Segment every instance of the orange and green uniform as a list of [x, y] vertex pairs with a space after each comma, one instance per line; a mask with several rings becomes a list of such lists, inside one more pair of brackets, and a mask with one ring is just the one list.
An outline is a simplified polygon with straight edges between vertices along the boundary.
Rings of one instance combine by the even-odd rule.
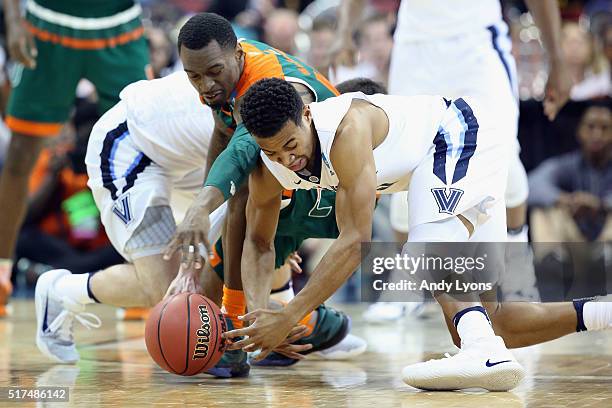
[[315, 101], [321, 101], [339, 94], [329, 81], [315, 70], [298, 59], [281, 51], [262, 43], [250, 40], [241, 40], [240, 43], [245, 53], [243, 70], [237, 85], [232, 94], [231, 101], [221, 109], [214, 111], [234, 133], [227, 147], [217, 158], [212, 166], [205, 183], [206, 186], [214, 186], [221, 190], [227, 200], [245, 182], [248, 175], [254, 169], [258, 162], [260, 149], [243, 124], [236, 124], [233, 115], [235, 101], [243, 96], [254, 83], [265, 78], [280, 78], [292, 82], [301, 83], [312, 91]]
[[132, 0], [26, 0], [26, 27], [34, 37], [38, 52], [36, 69], [28, 69], [18, 63], [10, 74], [13, 88], [8, 104], [7, 125], [12, 131], [32, 136], [54, 136], [58, 134], [62, 124], [67, 120], [75, 98], [76, 87], [81, 77], [89, 80], [96, 86], [101, 114], [118, 102], [120, 90], [132, 82], [147, 78], [147, 71], [150, 71], [147, 45], [143, 35], [144, 30], [140, 19], [141, 7]]

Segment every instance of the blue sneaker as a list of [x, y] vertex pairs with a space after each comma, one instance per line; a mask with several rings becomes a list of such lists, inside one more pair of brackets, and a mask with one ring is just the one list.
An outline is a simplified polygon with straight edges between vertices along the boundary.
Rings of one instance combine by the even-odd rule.
[[[204, 372], [206, 373], [221, 378], [227, 378], [246, 377], [249, 375], [250, 369], [247, 353], [240, 349], [238, 350], [226, 350], [217, 364], [212, 368]], [[227, 331], [235, 330], [232, 321], [226, 316]], [[242, 339], [243, 338], [236, 338], [235, 341]]]

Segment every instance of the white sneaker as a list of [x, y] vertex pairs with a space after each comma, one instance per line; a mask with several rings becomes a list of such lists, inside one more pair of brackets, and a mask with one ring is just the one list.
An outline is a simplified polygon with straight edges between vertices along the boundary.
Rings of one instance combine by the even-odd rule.
[[526, 372], [506, 347], [501, 337], [482, 338], [469, 345], [462, 345], [461, 351], [453, 356], [446, 354], [445, 358], [432, 360], [407, 366], [402, 370], [402, 378], [405, 383], [416, 388], [428, 390], [456, 390], [470, 388], [481, 388], [491, 391], [507, 391], [517, 386], [524, 376]]
[[348, 333], [344, 339], [337, 344], [329, 348], [316, 352], [312, 353], [312, 355], [328, 360], [343, 360], [352, 358], [365, 352], [367, 345], [366, 340]]
[[60, 363], [73, 363], [79, 361], [79, 355], [76, 349], [73, 337], [73, 323], [75, 319], [89, 329], [101, 327], [101, 320], [92, 313], [84, 313], [85, 305], [79, 304], [66, 297], [60, 297], [54, 287], [55, 282], [64, 275], [70, 274], [70, 271], [63, 269], [49, 271], [41, 275], [37, 282], [35, 292], [35, 301], [37, 324], [36, 344], [41, 352], [48, 357]]

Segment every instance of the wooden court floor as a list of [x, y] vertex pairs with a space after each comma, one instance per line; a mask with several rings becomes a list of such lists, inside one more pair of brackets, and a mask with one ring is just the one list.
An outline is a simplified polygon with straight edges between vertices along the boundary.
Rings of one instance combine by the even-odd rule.
[[425, 359], [442, 357], [443, 353], [452, 350], [439, 313], [434, 308], [427, 319], [406, 318], [400, 325], [366, 326], [359, 317], [365, 305], [349, 305], [341, 307], [353, 317], [353, 332], [367, 339], [369, 344], [367, 353], [354, 360], [341, 362], [307, 360], [289, 368], [253, 368], [249, 379], [221, 380], [202, 375], [191, 377], [174, 376], [159, 369], [148, 356], [142, 336], [145, 325], [141, 322], [118, 322], [114, 317], [114, 309], [99, 305], [89, 308], [103, 319], [103, 326], [96, 330], [77, 329], [76, 336], [82, 359], [77, 365], [56, 365], [46, 360], [38, 351], [34, 343], [35, 320], [33, 302], [21, 300], [13, 302], [13, 317], [0, 321], [0, 387], [14, 386], [27, 387], [56, 385], [70, 387], [70, 403], [33, 402], [23, 403], [0, 401], [0, 407], [63, 407], [140, 407], [153, 406], [236, 407], [246, 404], [250, 407], [366, 407], [370, 408], [403, 407], [485, 407], [489, 408], [522, 407], [612, 407], [612, 332], [578, 334], [539, 346], [520, 350], [516, 354], [528, 371], [527, 378], [513, 392], [499, 393], [457, 392], [422, 392], [406, 386], [400, 380], [399, 373], [404, 365]]

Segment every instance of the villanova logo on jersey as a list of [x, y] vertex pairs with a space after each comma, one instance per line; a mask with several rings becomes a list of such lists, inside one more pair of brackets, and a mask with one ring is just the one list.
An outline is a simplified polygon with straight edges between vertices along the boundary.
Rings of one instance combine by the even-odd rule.
[[433, 194], [439, 209], [440, 213], [454, 214], [454, 212], [464, 192], [463, 190], [454, 188], [450, 188], [448, 194], [446, 188], [433, 188], [431, 190]]
[[[446, 186], [442, 188], [432, 188], [431, 190], [439, 209], [439, 213], [454, 214], [460, 200], [464, 193], [462, 189], [445, 187], [454, 184], [465, 178], [468, 170], [469, 163], [476, 150], [479, 125], [471, 107], [462, 99], [460, 98], [452, 102], [452, 106], [447, 102], [447, 106], [455, 112], [457, 116], [455, 122], [445, 124], [446, 130], [441, 125], [433, 141], [435, 148], [433, 166], [433, 174]], [[447, 170], [452, 172], [452, 178], [447, 177]]]
[[118, 200], [116, 200], [114, 204], [112, 209], [113, 213], [117, 215], [124, 224], [128, 225], [132, 220], [132, 216], [129, 199], [129, 193]]

